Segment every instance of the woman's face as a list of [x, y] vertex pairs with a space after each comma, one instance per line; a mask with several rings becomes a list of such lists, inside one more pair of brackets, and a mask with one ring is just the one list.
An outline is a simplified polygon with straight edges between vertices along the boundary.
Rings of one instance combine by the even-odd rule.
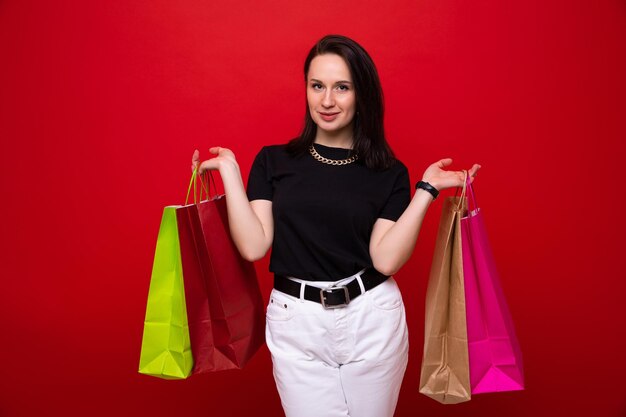
[[356, 97], [349, 69], [343, 58], [338, 55], [330, 53], [316, 56], [310, 63], [307, 79], [307, 101], [312, 119], [321, 130], [334, 135], [348, 129], [352, 129], [352, 123], [356, 109]]

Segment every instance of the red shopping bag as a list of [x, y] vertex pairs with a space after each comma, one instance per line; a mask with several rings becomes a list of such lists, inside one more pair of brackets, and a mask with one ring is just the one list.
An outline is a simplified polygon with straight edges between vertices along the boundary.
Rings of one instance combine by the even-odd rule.
[[[264, 342], [264, 304], [253, 264], [243, 259], [230, 236], [225, 196], [221, 195], [202, 201], [202, 191], [201, 187], [200, 202], [182, 206], [176, 210], [180, 242], [191, 349], [194, 360], [193, 374], [238, 368], [243, 367]], [[193, 176], [195, 202], [195, 183], [196, 171]]]
[[467, 176], [468, 198], [468, 215], [461, 220], [462, 249], [468, 347], [471, 390], [472, 394], [501, 391], [524, 390], [524, 382], [521, 349], [515, 333], [512, 319], [500, 284], [500, 280], [487, 236], [482, 212], [477, 206], [473, 189]]

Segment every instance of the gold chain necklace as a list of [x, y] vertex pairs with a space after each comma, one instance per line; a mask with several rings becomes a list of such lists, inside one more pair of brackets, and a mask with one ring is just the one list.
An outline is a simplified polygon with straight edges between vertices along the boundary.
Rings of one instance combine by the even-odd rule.
[[332, 165], [346, 165], [351, 163], [358, 159], [358, 155], [354, 155], [350, 158], [339, 160], [335, 160], [323, 157], [316, 151], [313, 145], [310, 145], [309, 150], [312, 156], [317, 160], [324, 163]]

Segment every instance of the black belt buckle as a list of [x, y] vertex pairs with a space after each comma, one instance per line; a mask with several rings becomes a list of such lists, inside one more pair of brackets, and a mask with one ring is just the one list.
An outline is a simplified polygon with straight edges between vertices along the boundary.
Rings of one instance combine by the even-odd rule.
[[[344, 307], [349, 304], [350, 300], [349, 294], [347, 286], [340, 286], [338, 287], [334, 287], [324, 288], [320, 289], [320, 295], [321, 303], [325, 309], [331, 309]], [[338, 304], [326, 304], [327, 298], [324, 294], [335, 294], [342, 291], [343, 290], [345, 297], [345, 302]]]

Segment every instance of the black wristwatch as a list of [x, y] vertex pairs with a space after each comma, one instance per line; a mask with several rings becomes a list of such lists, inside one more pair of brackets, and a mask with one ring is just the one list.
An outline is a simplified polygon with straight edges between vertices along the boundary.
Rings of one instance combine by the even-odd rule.
[[420, 181], [416, 183], [415, 188], [416, 189], [422, 189], [428, 192], [433, 196], [433, 200], [437, 198], [439, 192], [437, 189], [427, 182], [421, 181]]

